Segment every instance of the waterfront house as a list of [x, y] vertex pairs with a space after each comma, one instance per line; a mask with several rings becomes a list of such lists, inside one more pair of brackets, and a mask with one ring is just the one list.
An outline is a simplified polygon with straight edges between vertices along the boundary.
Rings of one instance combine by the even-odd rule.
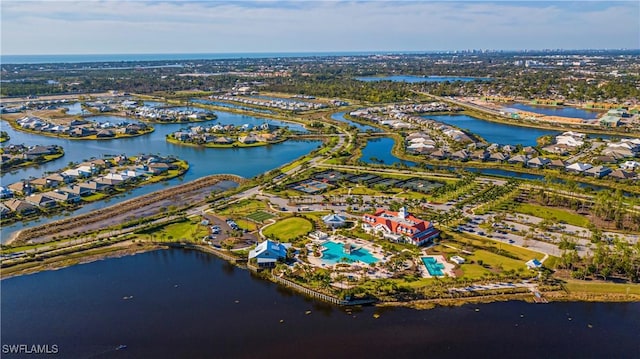
[[64, 192], [81, 196], [87, 196], [93, 193], [95, 191], [89, 188], [83, 187], [82, 187], [78, 185], [72, 185], [70, 186], [63, 187], [59, 189], [59, 192]]
[[343, 216], [336, 214], [332, 213], [322, 217], [323, 222], [329, 227], [333, 228], [337, 228], [342, 227], [346, 224], [346, 218]]
[[549, 153], [560, 155], [567, 155], [569, 151], [570, 147], [564, 144], [551, 144], [553, 145], [546, 146], [542, 148], [543, 151]]
[[34, 194], [29, 196], [25, 197], [25, 201], [29, 203], [39, 207], [46, 208], [55, 207], [57, 204], [55, 199], [49, 197], [44, 194]]
[[245, 144], [252, 144], [258, 141], [258, 139], [252, 134], [244, 136], [242, 136], [238, 137], [238, 142]]
[[585, 175], [592, 176], [597, 178], [601, 178], [611, 173], [612, 171], [610, 168], [600, 165], [591, 168], [585, 171], [584, 170]]
[[511, 164], [521, 164], [526, 166], [527, 165], [529, 160], [529, 156], [527, 155], [517, 155], [508, 159], [507, 162]]
[[0, 203], [0, 218], [5, 218], [10, 216], [11, 212], [11, 211], [8, 207], [3, 204], [5, 203]]
[[32, 204], [22, 200], [16, 199], [10, 199], [4, 202], [4, 204], [7, 207], [12, 211], [24, 215], [28, 215], [37, 212], [38, 208]]
[[101, 138], [108, 138], [115, 137], [115, 135], [116, 135], [114, 131], [109, 129], [102, 129], [98, 131], [97, 130], [96, 137]]
[[503, 162], [509, 159], [509, 155], [499, 152], [494, 152], [496, 153], [491, 153], [490, 158], [489, 156], [488, 161], [495, 162]]
[[30, 160], [31, 160], [47, 155], [55, 154], [58, 150], [56, 146], [50, 145], [52, 146], [34, 146], [27, 151], [25, 153], [26, 158]]
[[73, 180], [73, 178], [56, 173], [48, 176], [47, 175], [46, 179], [49, 183], [49, 187], [56, 187], [63, 183], [71, 183]]
[[148, 170], [153, 174], [158, 174], [163, 173], [168, 171], [171, 167], [169, 164], [165, 163], [151, 163], [147, 165]]
[[569, 172], [578, 173], [582, 173], [592, 168], [592, 164], [576, 162], [565, 167], [565, 169]]
[[439, 231], [433, 227], [433, 224], [418, 218], [407, 212], [404, 207], [398, 212], [389, 211], [384, 209], [379, 209], [373, 214], [365, 214], [362, 219], [363, 220], [362, 227], [367, 232], [381, 233], [383, 237], [396, 242], [405, 242], [419, 246], [432, 240], [439, 235]]
[[490, 153], [484, 150], [480, 149], [480, 150], [475, 151], [471, 154], [471, 158], [475, 160], [478, 160], [485, 161], [490, 157]]
[[19, 181], [14, 183], [7, 186], [14, 194], [21, 194], [25, 196], [27, 196], [31, 194], [31, 193], [35, 191], [35, 188], [31, 185], [29, 181]]
[[72, 137], [85, 137], [93, 135], [97, 133], [97, 131], [93, 129], [89, 129], [84, 127], [78, 127], [74, 128], [69, 131], [69, 135]]
[[502, 147], [502, 151], [506, 153], [512, 153], [516, 151], [516, 147], [512, 145], [506, 144], [508, 145], [506, 145]]
[[[531, 168], [539, 168], [537, 169], [543, 168], [552, 162], [548, 159], [543, 157], [535, 157], [528, 161], [527, 166]], [[564, 167], [564, 163], [562, 167], [563, 169]]]
[[636, 174], [632, 172], [626, 171], [621, 169], [617, 169], [617, 170], [611, 172], [608, 177], [613, 178], [617, 180], [632, 180], [637, 178]]
[[523, 148], [523, 152], [528, 155], [533, 156], [538, 154], [538, 150], [531, 146], [527, 146]]
[[101, 182], [95, 181], [89, 181], [85, 182], [82, 182], [77, 184], [78, 187], [85, 188], [92, 191], [92, 192], [99, 191], [104, 191], [113, 188], [113, 186], [112, 185]]
[[469, 159], [470, 155], [469, 151], [468, 151], [465, 149], [454, 152], [454, 153], [451, 154], [451, 158], [454, 159], [462, 161], [466, 161]]
[[57, 201], [68, 203], [77, 203], [81, 200], [80, 196], [72, 193], [65, 192], [58, 190], [53, 190], [55, 191], [49, 191], [42, 194]]
[[551, 169], [565, 169], [567, 165], [568, 164], [564, 161], [559, 159], [555, 159], [548, 163], [547, 167]]
[[235, 141], [232, 139], [227, 137], [221, 136], [222, 137], [218, 137], [213, 140], [213, 143], [225, 145], [231, 144]]
[[13, 196], [13, 192], [7, 187], [3, 186], [0, 186], [0, 198], [9, 198]]
[[254, 259], [259, 267], [274, 267], [278, 260], [284, 260], [287, 255], [287, 249], [292, 245], [288, 243], [284, 244], [275, 242], [270, 240], [265, 240], [265, 241], [257, 245], [254, 249], [250, 251], [248, 257], [250, 261]]
[[429, 156], [432, 158], [440, 160], [444, 160], [444, 159], [448, 158], [449, 155], [448, 152], [447, 152], [443, 150], [439, 150], [432, 152]]

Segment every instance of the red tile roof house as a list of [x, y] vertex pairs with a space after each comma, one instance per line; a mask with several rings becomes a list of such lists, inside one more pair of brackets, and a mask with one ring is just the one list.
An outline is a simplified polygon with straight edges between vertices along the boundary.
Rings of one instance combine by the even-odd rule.
[[395, 212], [382, 209], [378, 209], [375, 214], [364, 214], [362, 228], [366, 231], [382, 232], [384, 237], [396, 242], [405, 242], [419, 246], [428, 242], [437, 237], [440, 233], [431, 223], [420, 219], [408, 213], [404, 207], [399, 212]]

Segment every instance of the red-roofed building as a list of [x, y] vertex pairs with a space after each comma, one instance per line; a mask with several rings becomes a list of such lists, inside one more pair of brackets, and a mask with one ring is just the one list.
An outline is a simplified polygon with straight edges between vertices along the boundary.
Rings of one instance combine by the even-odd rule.
[[384, 237], [397, 242], [404, 242], [413, 244], [418, 246], [424, 244], [438, 236], [440, 232], [429, 222], [420, 219], [408, 213], [404, 207], [399, 212], [395, 212], [382, 209], [378, 209], [375, 214], [364, 214], [362, 227], [365, 231], [382, 233]]

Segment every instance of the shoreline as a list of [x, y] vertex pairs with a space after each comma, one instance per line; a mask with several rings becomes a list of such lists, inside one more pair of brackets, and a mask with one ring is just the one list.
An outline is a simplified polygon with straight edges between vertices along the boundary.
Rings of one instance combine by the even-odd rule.
[[77, 137], [66, 135], [62, 136], [57, 134], [47, 132], [27, 130], [19, 126], [12, 120], [0, 117], [0, 120], [7, 122], [14, 130], [25, 133], [68, 140], [95, 140], [100, 141], [113, 140], [136, 137], [146, 135], [151, 133], [155, 131], [155, 128], [150, 126], [148, 130], [144, 131], [134, 134], [128, 134], [116, 135], [112, 137], [97, 137], [97, 135], [93, 135], [81, 137]]
[[[172, 250], [176, 249], [193, 250], [210, 255], [250, 272], [250, 268], [228, 260], [214, 251], [206, 250], [198, 245], [175, 242], [171, 243], [137, 242], [128, 241], [117, 243], [110, 246], [78, 252], [80, 255], [69, 258], [68, 254], [53, 258], [48, 262], [12, 271], [7, 275], [5, 269], [0, 272], [0, 281], [16, 277], [47, 271], [55, 271], [77, 265], [127, 256], [131, 256], [157, 250]], [[529, 292], [521, 293], [492, 294], [472, 296], [460, 298], [424, 299], [401, 301], [378, 301], [371, 304], [380, 308], [389, 307], [403, 307], [418, 310], [427, 310], [442, 307], [458, 307], [473, 304], [486, 304], [498, 302], [519, 301], [535, 304], [533, 293]], [[542, 293], [549, 303], [566, 302], [588, 302], [613, 303], [636, 302], [640, 301], [640, 294], [599, 293], [586, 291], [572, 292], [556, 290]], [[293, 287], [286, 286], [267, 278], [260, 278], [284, 288], [288, 288], [301, 296], [321, 301], [323, 300], [307, 295]], [[583, 281], [583, 285], [589, 285], [590, 281]], [[339, 307], [344, 305], [333, 304]]]
[[215, 144], [211, 143], [203, 144], [202, 145], [178, 140], [168, 136], [165, 137], [166, 141], [167, 142], [172, 144], [185, 146], [199, 148], [242, 148], [261, 147], [276, 144], [282, 143], [290, 139], [288, 137], [280, 140], [269, 142], [257, 142], [249, 144], [240, 143], [236, 141], [231, 144]]

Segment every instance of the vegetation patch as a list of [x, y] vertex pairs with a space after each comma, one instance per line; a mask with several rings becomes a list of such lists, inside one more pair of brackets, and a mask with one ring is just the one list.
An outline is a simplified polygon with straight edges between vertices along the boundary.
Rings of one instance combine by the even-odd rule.
[[516, 212], [556, 221], [560, 223], [564, 223], [585, 228], [589, 227], [589, 220], [583, 216], [562, 209], [545, 207], [527, 203], [522, 203], [514, 208], [514, 212]]
[[307, 219], [299, 217], [289, 217], [265, 228], [263, 234], [268, 238], [273, 238], [285, 242], [290, 242], [297, 238], [307, 234], [313, 230], [313, 224]]
[[247, 218], [256, 222], [263, 222], [268, 219], [275, 217], [275, 216], [269, 213], [262, 211], [257, 211], [255, 212], [250, 214], [246, 216]]

